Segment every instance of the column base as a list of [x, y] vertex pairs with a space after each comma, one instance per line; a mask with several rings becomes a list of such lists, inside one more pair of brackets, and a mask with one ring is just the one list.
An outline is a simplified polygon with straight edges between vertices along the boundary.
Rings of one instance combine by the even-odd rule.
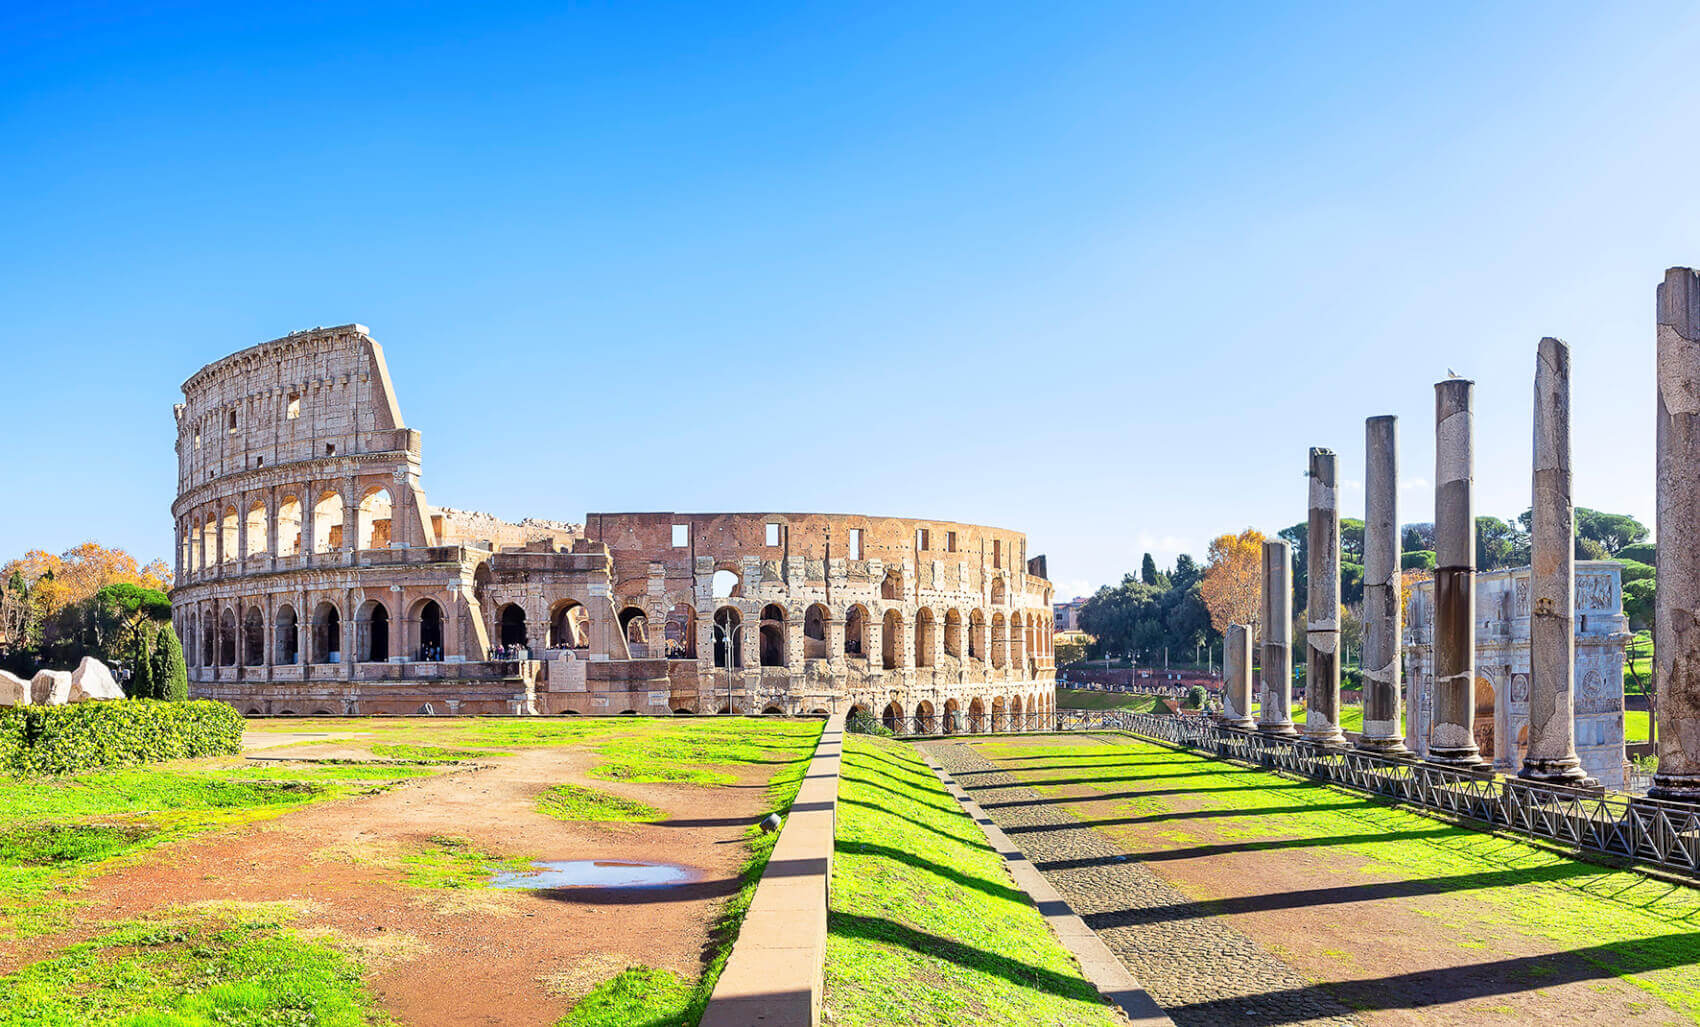
[[1284, 723], [1257, 723], [1256, 728], [1257, 733], [1275, 736], [1290, 737], [1297, 737], [1298, 731], [1295, 724], [1289, 721]]
[[1432, 747], [1425, 761], [1451, 769], [1484, 776], [1491, 776], [1493, 771], [1492, 764], [1482, 758], [1479, 751], [1473, 747], [1466, 750], [1439, 750]]
[[1406, 746], [1402, 736], [1387, 738], [1373, 738], [1361, 736], [1354, 746], [1355, 750], [1396, 759], [1416, 759], [1418, 755]]
[[1342, 732], [1337, 727], [1333, 727], [1329, 730], [1324, 732], [1320, 731], [1314, 733], [1307, 731], [1302, 733], [1302, 739], [1326, 748], [1340, 748], [1349, 747], [1349, 743]]
[[1700, 804], [1700, 774], [1654, 774], [1652, 785], [1647, 792], [1647, 798], [1665, 801]]
[[1598, 782], [1588, 777], [1576, 755], [1559, 758], [1540, 758], [1526, 757], [1522, 767], [1515, 775], [1520, 779], [1541, 783], [1562, 785], [1568, 787], [1586, 788], [1591, 786], [1597, 787]]
[[1242, 718], [1220, 718], [1217, 725], [1226, 729], [1249, 732], [1256, 729], [1256, 722], [1247, 716]]

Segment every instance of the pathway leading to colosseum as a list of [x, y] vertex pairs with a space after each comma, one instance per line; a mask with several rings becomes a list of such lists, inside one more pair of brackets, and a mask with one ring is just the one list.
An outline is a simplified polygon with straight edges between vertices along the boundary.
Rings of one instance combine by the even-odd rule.
[[1527, 844], [1474, 832], [1344, 793], [1117, 736], [1010, 736], [923, 744], [1103, 938], [1177, 1024], [1411, 1023], [1700, 1023], [1700, 983], [1685, 974], [1700, 953], [1700, 892], [1573, 860]]

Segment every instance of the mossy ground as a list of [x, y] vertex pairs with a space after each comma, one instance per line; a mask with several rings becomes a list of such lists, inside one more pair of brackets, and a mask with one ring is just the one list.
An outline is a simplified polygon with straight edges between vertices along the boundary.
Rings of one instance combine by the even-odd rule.
[[665, 812], [647, 804], [594, 789], [572, 784], [554, 785], [540, 795], [537, 802], [538, 810], [548, 816], [565, 821], [629, 822], [651, 822], [666, 819]]
[[826, 1004], [831, 1023], [850, 1025], [902, 1024], [915, 1025], [1110, 1025], [1124, 1021], [1104, 1003], [1023, 893], [1014, 888], [1003, 860], [912, 748], [900, 743], [858, 735], [846, 735], [841, 779], [826, 966]]
[[1217, 837], [1246, 849], [1278, 848], [1298, 859], [1344, 850], [1363, 858], [1361, 873], [1376, 881], [1409, 881], [1467, 903], [1471, 915], [1446, 921], [1460, 950], [1490, 948], [1493, 936], [1515, 933], [1549, 940], [1553, 947], [1596, 966], [1601, 979], [1617, 978], [1647, 992], [1650, 999], [1700, 1024], [1700, 890], [1578, 860], [1542, 847], [1449, 824], [1354, 794], [1129, 739], [1113, 738], [1105, 745], [987, 742], [979, 749], [1044, 794], [1082, 785], [1116, 796], [1115, 820], [1188, 812], [1164, 838], [1180, 846], [1198, 842], [1185, 829], [1203, 811], [1227, 814], [1210, 819]]

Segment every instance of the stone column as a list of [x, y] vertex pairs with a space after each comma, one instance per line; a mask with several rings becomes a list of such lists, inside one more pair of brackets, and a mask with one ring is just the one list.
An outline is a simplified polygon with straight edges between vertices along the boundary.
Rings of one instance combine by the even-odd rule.
[[1291, 549], [1289, 543], [1280, 540], [1263, 542], [1263, 634], [1262, 657], [1263, 690], [1262, 705], [1257, 725], [1259, 730], [1268, 734], [1293, 735], [1297, 733], [1290, 716], [1291, 694]]
[[1475, 769], [1484, 763], [1473, 737], [1475, 658], [1474, 586], [1475, 524], [1473, 501], [1473, 380], [1452, 378], [1436, 384], [1436, 472], [1435, 533], [1437, 557], [1435, 576], [1433, 715], [1428, 756], [1431, 761], [1463, 769]]
[[1653, 798], [1700, 803], [1700, 618], [1696, 612], [1700, 605], [1700, 277], [1690, 268], [1671, 268], [1658, 290], [1657, 383], [1658, 400], [1656, 534], [1658, 542], [1654, 633], [1657, 692], [1658, 769], [1648, 794]]
[[1570, 365], [1568, 345], [1554, 338], [1543, 338], [1538, 345], [1534, 389], [1530, 609], [1530, 684], [1527, 752], [1519, 776], [1526, 779], [1579, 785], [1587, 782], [1574, 746], [1574, 514], [1572, 496], [1570, 428]]
[[1228, 627], [1224, 650], [1224, 709], [1221, 719], [1222, 726], [1239, 730], [1252, 730], [1256, 724], [1249, 715], [1252, 673], [1250, 644], [1251, 632], [1247, 625], [1234, 624]]
[[1337, 496], [1337, 457], [1330, 449], [1311, 448], [1309, 452], [1309, 506], [1307, 528], [1307, 594], [1306, 627], [1307, 661], [1306, 693], [1308, 714], [1302, 734], [1305, 739], [1326, 746], [1344, 746], [1347, 742], [1339, 727], [1340, 685], [1340, 520]]
[[1364, 727], [1357, 744], [1358, 749], [1393, 756], [1408, 755], [1400, 730], [1402, 639], [1401, 542], [1397, 506], [1397, 417], [1386, 415], [1366, 419], [1366, 509], [1364, 551], [1365, 569], [1363, 642], [1364, 692]]

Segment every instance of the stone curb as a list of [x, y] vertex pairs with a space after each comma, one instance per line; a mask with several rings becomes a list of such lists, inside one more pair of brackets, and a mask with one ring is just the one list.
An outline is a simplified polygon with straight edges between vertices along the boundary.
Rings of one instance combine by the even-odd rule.
[[838, 714], [827, 722], [743, 921], [740, 932], [703, 1013], [700, 1027], [816, 1027], [822, 1003], [829, 889], [835, 837], [837, 793], [846, 715]]
[[1125, 1013], [1131, 1023], [1140, 1027], [1174, 1027], [1168, 1017], [1121, 962], [1002, 831], [924, 748], [915, 747], [941, 782], [983, 832], [990, 846], [1004, 858], [1016, 885], [1029, 896], [1059, 941], [1075, 956], [1086, 979]]

